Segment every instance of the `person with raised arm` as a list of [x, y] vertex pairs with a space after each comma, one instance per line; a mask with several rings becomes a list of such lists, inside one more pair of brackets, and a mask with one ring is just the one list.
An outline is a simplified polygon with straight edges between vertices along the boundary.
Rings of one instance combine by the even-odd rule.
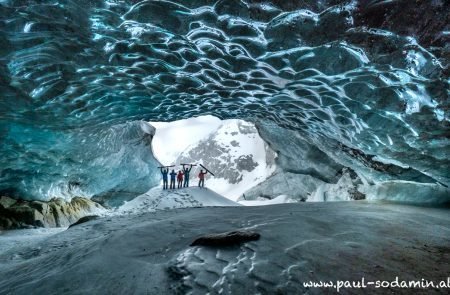
[[163, 180], [163, 190], [168, 189], [168, 176], [169, 168], [160, 167], [161, 172]]
[[183, 187], [183, 177], [184, 175], [182, 171], [180, 169], [177, 175], [177, 177], [178, 189], [179, 189]]
[[199, 181], [198, 186], [202, 188], [204, 187], [204, 184], [205, 176], [208, 172], [207, 171], [203, 172], [203, 170], [200, 170], [200, 172], [198, 176], [199, 177]]
[[175, 189], [175, 181], [177, 173], [176, 174], [175, 170], [172, 170], [170, 174], [170, 189]]
[[[189, 187], [189, 178], [191, 170], [192, 170], [193, 164], [182, 164], [183, 168], [184, 178], [184, 183], [183, 187]], [[191, 167], [185, 167], [189, 165]]]

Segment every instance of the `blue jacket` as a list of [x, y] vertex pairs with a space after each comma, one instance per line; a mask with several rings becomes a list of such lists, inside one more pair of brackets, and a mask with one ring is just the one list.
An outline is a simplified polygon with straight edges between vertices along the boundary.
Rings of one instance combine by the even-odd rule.
[[163, 180], [167, 180], [168, 178], [168, 170], [165, 170], [161, 169], [162, 177], [163, 175]]
[[187, 168], [183, 169], [184, 171], [185, 179], [188, 178], [189, 178], [189, 174], [192, 169], [192, 166], [191, 168]]

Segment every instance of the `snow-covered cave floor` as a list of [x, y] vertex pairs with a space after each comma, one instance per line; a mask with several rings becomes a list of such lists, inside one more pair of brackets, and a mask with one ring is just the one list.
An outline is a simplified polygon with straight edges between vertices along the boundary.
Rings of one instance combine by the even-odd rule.
[[[394, 280], [396, 276], [405, 280], [439, 280], [447, 278], [450, 268], [450, 215], [447, 209], [417, 207], [404, 205], [360, 201], [356, 202], [301, 203], [251, 207], [220, 207], [176, 209], [106, 217], [73, 227], [65, 231], [23, 246], [12, 248], [0, 254], [0, 294], [164, 294], [185, 293], [190, 291], [194, 294], [275, 294], [312, 294], [335, 293], [335, 290], [307, 289], [302, 286], [303, 281], [336, 280]], [[251, 229], [261, 233], [261, 239], [238, 247], [222, 248], [189, 247], [190, 243], [200, 235], [238, 229]], [[368, 294], [366, 289], [343, 289], [344, 294]], [[371, 289], [370, 293], [386, 294], [387, 289]], [[412, 289], [394, 289], [400, 293], [411, 294]], [[447, 290], [426, 290], [427, 294], [440, 291], [444, 294]]]

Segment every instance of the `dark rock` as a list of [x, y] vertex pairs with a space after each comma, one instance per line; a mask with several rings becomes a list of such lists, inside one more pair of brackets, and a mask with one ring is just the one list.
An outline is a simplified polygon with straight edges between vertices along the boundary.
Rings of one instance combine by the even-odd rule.
[[7, 208], [13, 205], [18, 201], [14, 199], [6, 196], [0, 196], [0, 206], [3, 206], [3, 208]]
[[236, 166], [239, 171], [248, 171], [250, 172], [254, 170], [258, 165], [258, 163], [253, 160], [253, 155], [249, 154], [251, 155], [242, 155], [237, 159], [235, 160]]
[[85, 216], [81, 218], [76, 222], [70, 225], [69, 228], [70, 228], [77, 225], [93, 220], [97, 219], [100, 217], [97, 215], [87, 215], [89, 216]]
[[366, 195], [365, 194], [360, 192], [355, 188], [354, 188], [350, 190], [349, 189], [349, 193], [352, 199], [355, 200], [362, 200], [366, 199]]
[[19, 199], [17, 200], [7, 197], [0, 197], [0, 229], [18, 229], [34, 227], [62, 227], [67, 226], [77, 221], [81, 218], [103, 209], [100, 205], [88, 199], [80, 197], [75, 197], [70, 201], [66, 201], [61, 198], [55, 198], [47, 202], [41, 201], [28, 201]]
[[36, 227], [45, 227], [45, 224], [41, 221], [43, 220], [37, 220], [34, 222]]
[[251, 241], [259, 240], [260, 234], [255, 232], [249, 231], [234, 231], [230, 232], [220, 233], [214, 234], [210, 234], [202, 236], [193, 241], [190, 246], [209, 246], [213, 247], [230, 246], [236, 245]]

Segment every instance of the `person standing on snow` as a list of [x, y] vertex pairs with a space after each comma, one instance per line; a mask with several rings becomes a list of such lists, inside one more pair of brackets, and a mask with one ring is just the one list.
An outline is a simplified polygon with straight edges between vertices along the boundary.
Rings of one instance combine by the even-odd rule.
[[184, 179], [184, 183], [183, 187], [189, 187], [189, 174], [192, 169], [193, 165], [191, 163], [190, 168], [185, 168], [185, 165], [183, 165]]
[[177, 176], [178, 188], [178, 189], [182, 188], [183, 184], [183, 175], [184, 175], [182, 171], [180, 169]]
[[170, 172], [170, 189], [175, 189], [175, 180], [177, 173], [176, 174], [175, 170], [172, 170], [171, 174]]
[[200, 172], [198, 176], [199, 177], [199, 181], [198, 186], [200, 187], [204, 187], [204, 182], [205, 176], [208, 172], [207, 171], [203, 172], [203, 170], [200, 170]]
[[169, 168], [165, 169], [162, 168], [164, 167], [160, 167], [163, 179], [163, 190], [168, 189], [168, 176]]

